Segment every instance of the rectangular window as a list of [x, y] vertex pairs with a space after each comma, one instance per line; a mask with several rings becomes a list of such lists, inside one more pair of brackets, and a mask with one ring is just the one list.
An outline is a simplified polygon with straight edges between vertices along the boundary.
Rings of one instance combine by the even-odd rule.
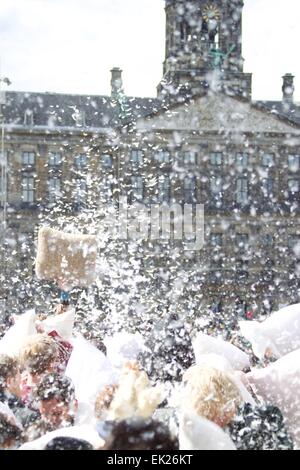
[[58, 200], [59, 196], [60, 196], [61, 184], [60, 178], [56, 177], [52, 178], [51, 177], [48, 181], [49, 195], [49, 202], [52, 203], [53, 203]]
[[102, 154], [101, 157], [101, 164], [103, 168], [112, 168], [112, 158], [110, 154]]
[[77, 179], [75, 182], [75, 190], [74, 199], [76, 204], [84, 204], [86, 200], [87, 194], [87, 184], [85, 179], [81, 178], [82, 179]]
[[31, 166], [35, 164], [35, 152], [23, 152], [22, 155], [22, 165], [25, 166]]
[[264, 154], [262, 157], [262, 166], [265, 167], [270, 167], [274, 165], [274, 161], [275, 159], [274, 154]]
[[272, 196], [274, 192], [274, 180], [269, 178], [266, 178], [262, 180], [262, 186], [263, 196], [266, 197]]
[[76, 169], [82, 169], [86, 167], [87, 163], [87, 155], [85, 154], [80, 154], [76, 156], [75, 157], [74, 161]]
[[131, 162], [135, 165], [139, 165], [139, 166], [143, 164], [143, 151], [142, 151], [138, 149], [135, 149], [131, 150]]
[[221, 194], [222, 192], [223, 186], [223, 182], [221, 177], [212, 176], [210, 182], [210, 186], [211, 192], [215, 195]]
[[295, 194], [299, 193], [299, 180], [297, 179], [292, 179], [288, 180], [288, 189], [290, 194]]
[[85, 111], [81, 110], [75, 109], [75, 111], [72, 116], [75, 122], [77, 127], [84, 127], [86, 124], [85, 115]]
[[33, 126], [34, 124], [34, 118], [33, 111], [28, 109], [24, 112], [24, 125], [27, 126]]
[[155, 158], [158, 162], [163, 163], [169, 163], [171, 159], [170, 152], [166, 150], [161, 150], [155, 154]]
[[299, 170], [300, 168], [300, 155], [295, 155], [290, 154], [289, 156], [288, 154], [288, 168], [290, 172], [295, 172]]
[[169, 202], [170, 198], [170, 180], [169, 176], [164, 175], [160, 175], [158, 179], [158, 201], [161, 202]]
[[223, 154], [220, 152], [212, 152], [210, 155], [210, 161], [211, 165], [217, 166], [221, 166], [223, 162]]
[[106, 202], [112, 197], [113, 193], [113, 183], [111, 178], [107, 177], [103, 178], [102, 178], [100, 186], [101, 190], [101, 195]]
[[23, 202], [28, 203], [34, 203], [35, 201], [35, 181], [33, 176], [29, 175], [23, 175], [22, 180], [22, 198]]
[[246, 178], [238, 178], [237, 181], [237, 185], [236, 202], [239, 204], [247, 204], [248, 202], [248, 179]]
[[132, 191], [132, 195], [133, 199], [138, 199], [136, 200], [143, 199], [144, 193], [144, 189], [143, 178], [140, 176], [133, 176], [131, 177]]
[[236, 165], [239, 170], [247, 169], [248, 167], [248, 163], [249, 157], [248, 153], [237, 153], [236, 158]]
[[272, 234], [266, 234], [262, 235], [262, 242], [265, 248], [270, 247], [268, 248], [272, 247], [273, 243], [273, 238]]
[[193, 151], [187, 151], [183, 152], [183, 159], [184, 165], [195, 165], [197, 162], [197, 153]]
[[48, 159], [49, 166], [53, 167], [58, 166], [60, 165], [62, 160], [61, 155], [61, 153], [55, 152], [50, 152], [49, 157], [49, 161]]
[[221, 233], [212, 233], [210, 236], [211, 245], [214, 247], [221, 247], [223, 244], [223, 234]]
[[236, 246], [239, 248], [245, 248], [249, 243], [249, 236], [250, 235], [246, 234], [237, 233], [236, 236]]
[[187, 203], [195, 203], [196, 201], [196, 178], [193, 176], [188, 176], [184, 178], [184, 202]]
[[300, 235], [294, 234], [290, 234], [288, 238], [288, 246], [293, 250], [295, 247], [300, 248]]

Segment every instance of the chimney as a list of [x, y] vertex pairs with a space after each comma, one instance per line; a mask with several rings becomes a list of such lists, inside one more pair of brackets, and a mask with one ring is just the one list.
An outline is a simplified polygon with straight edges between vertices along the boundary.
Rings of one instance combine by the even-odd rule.
[[294, 77], [292, 74], [288, 73], [282, 77], [283, 79], [283, 84], [282, 88], [283, 94], [283, 98], [282, 100], [284, 105], [288, 107], [292, 105], [294, 100], [293, 96], [294, 94]]
[[121, 68], [115, 67], [111, 70], [111, 97], [115, 99], [123, 89], [122, 72]]

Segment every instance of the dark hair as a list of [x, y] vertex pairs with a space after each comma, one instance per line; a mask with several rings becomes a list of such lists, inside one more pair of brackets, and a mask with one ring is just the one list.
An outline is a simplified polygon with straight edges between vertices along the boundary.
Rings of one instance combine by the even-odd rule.
[[58, 437], [54, 438], [50, 441], [48, 443], [44, 449], [45, 450], [94, 450], [93, 446], [88, 442], [84, 440], [71, 437], [63, 436], [62, 437]]
[[228, 429], [231, 437], [238, 450], [293, 450], [294, 446], [293, 441], [286, 428], [283, 416], [280, 410], [275, 406], [266, 404], [254, 406], [246, 402], [239, 410], [238, 414], [229, 425]]
[[8, 441], [12, 440], [14, 441], [14, 445], [18, 445], [21, 444], [22, 438], [22, 430], [16, 425], [10, 421], [10, 419], [3, 414], [1, 412], [0, 417], [0, 448], [2, 448], [6, 445]]
[[140, 418], [134, 418], [112, 423], [111, 431], [102, 450], [179, 450], [178, 438], [172, 436], [167, 426], [158, 421], [151, 419], [144, 420]]
[[54, 398], [64, 402], [66, 404], [70, 403], [71, 401], [75, 399], [75, 390], [73, 384], [69, 378], [65, 376], [62, 376], [57, 373], [51, 374], [43, 378], [36, 391], [37, 398], [43, 401], [54, 399]]

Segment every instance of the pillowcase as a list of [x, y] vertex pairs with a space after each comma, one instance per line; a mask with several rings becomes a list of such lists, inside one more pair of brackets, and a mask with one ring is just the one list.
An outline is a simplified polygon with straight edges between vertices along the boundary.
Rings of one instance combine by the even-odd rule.
[[92, 413], [94, 413], [94, 406], [97, 395], [105, 386], [116, 383], [118, 379], [118, 375], [115, 371], [110, 362], [104, 354], [80, 335], [70, 341], [73, 347], [73, 349], [65, 373], [72, 381], [74, 385], [77, 399], [80, 404], [90, 407]]
[[23, 314], [15, 317], [15, 324], [8, 330], [0, 341], [0, 353], [9, 355], [10, 356], [18, 356], [20, 351], [26, 342], [27, 338], [37, 333], [36, 329], [35, 324], [36, 319], [35, 310], [29, 310]]
[[246, 375], [248, 380], [258, 395], [266, 402], [276, 406], [280, 409], [286, 421], [287, 426], [295, 441], [296, 445], [300, 448], [300, 349], [299, 349], [288, 354], [282, 358], [263, 369], [255, 369]]
[[239, 324], [242, 334], [246, 338], [252, 343], [252, 347], [255, 354], [260, 359], [264, 358], [267, 349], [269, 349], [272, 354], [279, 358], [299, 348], [300, 348], [300, 304], [295, 304], [281, 309], [273, 314], [263, 322], [251, 321], [240, 321]]
[[95, 279], [96, 262], [97, 252], [97, 240], [95, 236], [85, 235], [75, 235], [54, 230], [49, 227], [43, 227], [39, 230], [36, 263], [36, 274], [39, 279], [53, 280], [57, 282], [62, 282], [67, 287], [63, 290], [70, 290], [75, 286], [88, 287]]
[[250, 361], [248, 355], [244, 352], [235, 346], [228, 342], [227, 342], [220, 338], [215, 338], [206, 334], [199, 332], [196, 336], [193, 342], [193, 346], [196, 360], [196, 364], [202, 362], [201, 356], [204, 354], [216, 354], [221, 356], [229, 362], [231, 366], [234, 370], [242, 370], [250, 367]]
[[237, 450], [231, 439], [221, 428], [214, 423], [191, 412], [188, 413], [184, 412], [179, 419], [179, 446], [180, 450]]
[[52, 315], [47, 318], [41, 322], [41, 324], [45, 333], [49, 333], [54, 330], [60, 335], [63, 339], [68, 340], [72, 337], [72, 333], [75, 319], [75, 309], [71, 309], [62, 314], [56, 315]]

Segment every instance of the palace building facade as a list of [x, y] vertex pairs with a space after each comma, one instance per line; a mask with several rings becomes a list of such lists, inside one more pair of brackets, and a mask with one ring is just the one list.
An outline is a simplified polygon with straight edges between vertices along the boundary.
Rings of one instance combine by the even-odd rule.
[[[77, 214], [90, 204], [114, 202], [117, 206], [120, 196], [127, 196], [129, 203], [142, 202], [147, 207], [157, 204], [203, 204], [205, 212], [205, 243], [201, 250], [185, 250], [184, 244], [172, 239], [155, 247], [153, 243], [144, 243], [144, 267], [157, 267], [159, 292], [159, 276], [162, 271], [178, 272], [178, 265], [186, 274], [183, 302], [191, 298], [197, 299], [197, 310], [209, 309], [217, 315], [229, 310], [242, 318], [249, 312], [262, 313], [288, 303], [299, 301], [300, 269], [300, 108], [294, 101], [294, 78], [290, 73], [283, 76], [282, 101], [253, 101], [251, 97], [252, 75], [243, 71], [242, 42], [242, 23], [243, 1], [237, 0], [166, 0], [166, 51], [162, 79], [158, 86], [156, 98], [127, 97], [123, 90], [122, 72], [118, 67], [111, 70], [111, 96], [89, 96], [46, 93], [6, 92], [1, 105], [4, 134], [4, 152], [1, 159], [1, 195], [2, 239], [1, 285], [3, 305], [17, 309], [15, 299], [20, 296], [10, 281], [16, 271], [21, 275], [32, 276], [36, 231], [45, 212], [54, 214], [62, 207], [67, 214]], [[21, 297], [28, 306], [32, 299], [25, 291]]]

